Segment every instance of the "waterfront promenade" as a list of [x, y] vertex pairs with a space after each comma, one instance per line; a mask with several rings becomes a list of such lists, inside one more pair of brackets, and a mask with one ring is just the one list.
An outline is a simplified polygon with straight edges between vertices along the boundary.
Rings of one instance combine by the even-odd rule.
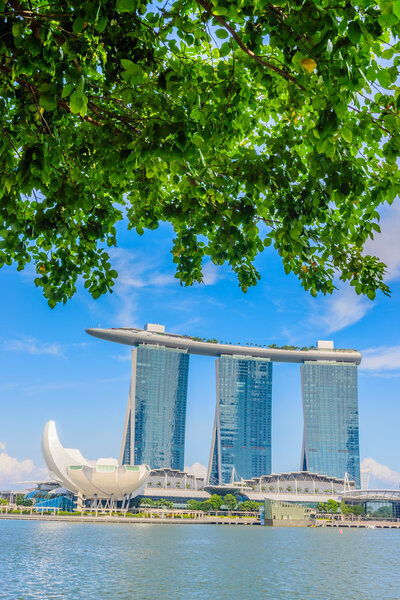
[[0, 514], [0, 520], [23, 520], [34, 521], [63, 522], [117, 524], [115, 523], [150, 524], [195, 524], [218, 525], [260, 525], [259, 519], [255, 517], [222, 517], [213, 515], [207, 516], [188, 517], [164, 515], [165, 516], [157, 516], [153, 514], [140, 517], [130, 517], [115, 515], [80, 515], [78, 512], [77, 516], [68, 515], [28, 514], [4, 514]]
[[[117, 524], [187, 524], [226, 525], [260, 525], [260, 519], [257, 513], [244, 515], [239, 513], [229, 515], [215, 514], [207, 514], [200, 511], [171, 510], [167, 509], [153, 509], [135, 516], [127, 512], [116, 514], [98, 514], [86, 512], [71, 514], [57, 514], [56, 510], [52, 515], [26, 509], [19, 514], [11, 511], [0, 513], [0, 520], [63, 522]], [[314, 527], [370, 529], [400, 529], [400, 520], [349, 519], [341, 518], [337, 515], [333, 518], [328, 516], [310, 520], [307, 524], [299, 524], [286, 519], [274, 523], [274, 527]]]
[[198, 511], [179, 509], [157, 508], [143, 508], [137, 513], [132, 513], [126, 510], [113, 511], [109, 509], [95, 510], [83, 510], [79, 512], [64, 514], [58, 509], [51, 509], [53, 514], [48, 514], [50, 509], [34, 509], [34, 507], [14, 506], [2, 506], [0, 510], [0, 520], [7, 519], [41, 521], [52, 521], [111, 523], [153, 523], [170, 524], [179, 523], [190, 524], [253, 525], [260, 525], [259, 514], [240, 511], [206, 513], [202, 511]]

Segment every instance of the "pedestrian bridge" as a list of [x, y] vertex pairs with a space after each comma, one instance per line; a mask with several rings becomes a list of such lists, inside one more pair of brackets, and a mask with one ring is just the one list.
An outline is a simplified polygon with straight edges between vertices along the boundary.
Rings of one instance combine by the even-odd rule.
[[346, 491], [341, 494], [343, 500], [346, 501], [361, 503], [370, 502], [387, 502], [396, 503], [400, 504], [400, 490], [394, 489], [361, 489], [359, 490], [352, 490]]

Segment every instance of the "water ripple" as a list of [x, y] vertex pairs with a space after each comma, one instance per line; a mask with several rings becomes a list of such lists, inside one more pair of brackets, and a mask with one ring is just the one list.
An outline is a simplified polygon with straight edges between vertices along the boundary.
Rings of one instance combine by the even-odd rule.
[[400, 530], [348, 530], [312, 529], [274, 529], [258, 527], [208, 526], [204, 525], [92, 524], [15, 521], [0, 521], [0, 600], [158, 600], [166, 598], [181, 600], [234, 600], [238, 599], [293, 600], [400, 600]]

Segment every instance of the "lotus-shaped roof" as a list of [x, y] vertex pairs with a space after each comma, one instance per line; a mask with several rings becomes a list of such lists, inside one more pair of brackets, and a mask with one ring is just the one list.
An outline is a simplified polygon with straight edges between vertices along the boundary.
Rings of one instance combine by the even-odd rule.
[[42, 452], [46, 464], [52, 477], [69, 491], [82, 494], [88, 498], [122, 498], [127, 495], [131, 495], [145, 484], [150, 474], [150, 467], [146, 465], [119, 465], [117, 460], [113, 458], [101, 458], [96, 461], [86, 459], [78, 449], [71, 449], [63, 447], [58, 437], [54, 421], [48, 421], [45, 427], [42, 439]]

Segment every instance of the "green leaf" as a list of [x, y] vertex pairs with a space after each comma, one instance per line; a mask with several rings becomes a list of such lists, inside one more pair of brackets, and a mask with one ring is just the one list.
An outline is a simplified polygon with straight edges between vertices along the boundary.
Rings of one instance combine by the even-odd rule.
[[218, 6], [214, 7], [213, 5], [212, 10], [212, 14], [219, 16], [223, 16], [227, 14], [229, 9], [223, 6]]
[[84, 27], [85, 22], [83, 17], [79, 17], [74, 21], [72, 29], [75, 34], [81, 33]]
[[65, 86], [62, 91], [61, 98], [65, 98], [69, 96], [73, 91], [74, 89], [74, 85], [71, 83]]
[[231, 52], [232, 48], [230, 43], [228, 42], [224, 42], [219, 50], [219, 54], [222, 58], [226, 56]]
[[83, 96], [84, 90], [85, 80], [83, 76], [84, 75], [81, 75], [76, 86], [76, 94], [80, 96]]
[[393, 56], [394, 52], [394, 49], [393, 48], [389, 48], [382, 52], [381, 57], [382, 58], [386, 60], [390, 60]]
[[351, 129], [347, 127], [344, 127], [342, 130], [342, 136], [346, 142], [351, 143], [353, 138], [353, 134]]
[[379, 16], [378, 21], [379, 25], [386, 29], [390, 28], [392, 26], [397, 24], [399, 20], [399, 18], [393, 13], [389, 13], [391, 14], [383, 14]]
[[95, 26], [96, 31], [100, 33], [102, 33], [105, 29], [108, 23], [108, 19], [106, 16], [102, 16], [99, 21]]
[[116, 8], [118, 12], [122, 13], [125, 12], [130, 12], [134, 11], [137, 3], [133, 0], [118, 0]]
[[137, 83], [142, 81], [145, 73], [142, 67], [138, 64], [128, 59], [121, 59], [121, 63], [123, 67], [130, 77], [126, 78], [132, 81]]
[[379, 83], [383, 88], [387, 89], [391, 87], [391, 78], [389, 72], [385, 69], [380, 69], [377, 73], [377, 78], [379, 82]]
[[393, 12], [400, 20], [400, 0], [395, 0], [393, 3]]
[[75, 92], [71, 95], [70, 102], [70, 108], [72, 113], [76, 114], [80, 113], [80, 112], [83, 107], [84, 103], [82, 95], [80, 95]]
[[225, 39], [229, 37], [229, 33], [224, 29], [217, 29], [215, 32], [216, 37], [217, 37], [220, 39]]
[[18, 37], [22, 31], [23, 25], [21, 22], [17, 22], [13, 24], [12, 29], [12, 33], [14, 37]]
[[361, 36], [361, 31], [360, 27], [358, 23], [354, 21], [352, 21], [349, 25], [347, 33], [347, 35], [353, 45], [357, 45], [359, 43]]
[[193, 142], [196, 146], [200, 147], [204, 146], [204, 141], [202, 137], [198, 134], [196, 133], [192, 138], [192, 144]]
[[56, 99], [52, 96], [48, 94], [41, 94], [39, 98], [39, 104], [44, 110], [48, 111], [52, 111], [57, 107], [57, 103]]

